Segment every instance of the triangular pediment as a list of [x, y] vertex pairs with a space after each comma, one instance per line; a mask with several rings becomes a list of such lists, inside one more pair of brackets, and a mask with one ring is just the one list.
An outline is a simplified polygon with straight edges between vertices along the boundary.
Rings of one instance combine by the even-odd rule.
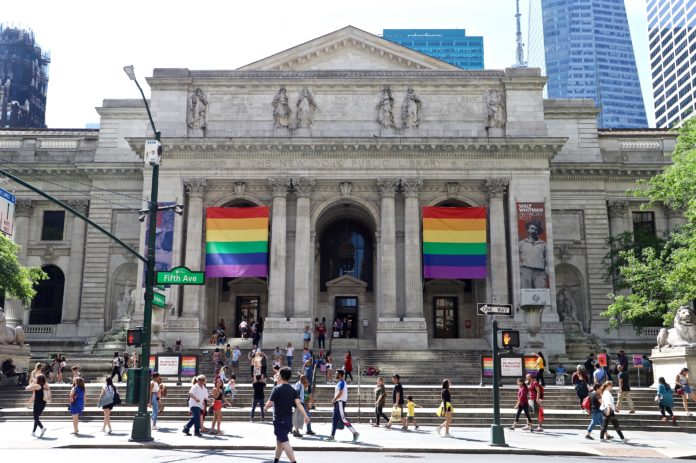
[[363, 281], [351, 276], [347, 275], [343, 275], [327, 282], [325, 286], [334, 288], [339, 287], [345, 288], [346, 287], [367, 287], [367, 282]]
[[344, 28], [239, 68], [239, 70], [275, 70], [298, 71], [323, 70], [403, 70], [460, 70], [460, 68], [394, 43], [350, 25]]

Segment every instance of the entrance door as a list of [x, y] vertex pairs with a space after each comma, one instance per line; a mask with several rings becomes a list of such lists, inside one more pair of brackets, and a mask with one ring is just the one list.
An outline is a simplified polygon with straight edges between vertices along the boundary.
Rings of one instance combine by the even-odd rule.
[[241, 337], [241, 333], [239, 329], [239, 324], [242, 320], [246, 320], [250, 328], [253, 321], [259, 321], [259, 315], [260, 297], [256, 296], [237, 296], [236, 301], [236, 317], [237, 325], [235, 328], [236, 337]]
[[456, 297], [434, 297], [433, 302], [435, 327], [434, 338], [458, 338], [458, 319], [457, 321], [458, 306]]
[[342, 328], [339, 335], [340, 337], [349, 338], [357, 338], [358, 308], [358, 298], [350, 296], [337, 296], [335, 299], [335, 316], [342, 321]]

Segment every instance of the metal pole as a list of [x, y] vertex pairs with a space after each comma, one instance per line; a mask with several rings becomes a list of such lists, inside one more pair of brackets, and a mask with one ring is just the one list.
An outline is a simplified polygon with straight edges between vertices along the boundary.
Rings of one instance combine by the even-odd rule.
[[493, 368], [493, 404], [494, 422], [491, 426], [491, 438], [489, 444], [491, 446], [507, 447], [505, 440], [503, 427], [500, 424], [500, 410], [499, 387], [499, 358], [497, 341], [498, 325], [497, 321], [495, 319], [492, 323], [492, 330]]

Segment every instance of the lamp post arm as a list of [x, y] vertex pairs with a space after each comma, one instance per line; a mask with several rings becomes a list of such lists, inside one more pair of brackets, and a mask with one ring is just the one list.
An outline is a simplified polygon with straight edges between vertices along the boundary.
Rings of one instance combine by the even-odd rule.
[[147, 100], [143, 91], [137, 80], [138, 79], [133, 79], [136, 85], [140, 92], [146, 109], [151, 126], [157, 140], [159, 141], [160, 137], [159, 133], [156, 129]]

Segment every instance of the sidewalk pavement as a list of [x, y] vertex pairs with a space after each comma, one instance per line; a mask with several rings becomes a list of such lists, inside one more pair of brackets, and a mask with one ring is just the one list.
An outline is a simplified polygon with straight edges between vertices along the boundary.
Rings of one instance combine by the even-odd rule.
[[[693, 435], [679, 432], [627, 432], [628, 443], [623, 443], [617, 440], [605, 443], [599, 441], [598, 429], [593, 432], [594, 441], [584, 440], [584, 430], [550, 430], [538, 433], [505, 430], [506, 447], [492, 447], [488, 445], [490, 434], [490, 428], [451, 428], [452, 438], [441, 438], [432, 427], [422, 427], [418, 430], [403, 431], [394, 429], [374, 428], [367, 424], [354, 424], [360, 435], [359, 441], [352, 444], [352, 435], [346, 430], [338, 431], [336, 442], [324, 442], [325, 437], [330, 433], [331, 425], [326, 423], [315, 423], [313, 429], [318, 435], [299, 438], [291, 437], [291, 444], [297, 451], [340, 450], [375, 452], [428, 452], [468, 454], [473, 453], [501, 453], [547, 455], [670, 458], [696, 458]], [[206, 434], [200, 438], [181, 434], [182, 422], [160, 421], [157, 428], [152, 434], [155, 440], [145, 444], [130, 442], [131, 422], [114, 421], [112, 435], [101, 433], [102, 421], [80, 422], [80, 435], [72, 436], [72, 423], [68, 421], [46, 421], [47, 433], [41, 438], [31, 436], [32, 421], [0, 422], [0, 433], [3, 437], [0, 449], [99, 448], [221, 449], [242, 450], [268, 450], [276, 446], [271, 422], [223, 422], [222, 428], [226, 435], [219, 436]]]

